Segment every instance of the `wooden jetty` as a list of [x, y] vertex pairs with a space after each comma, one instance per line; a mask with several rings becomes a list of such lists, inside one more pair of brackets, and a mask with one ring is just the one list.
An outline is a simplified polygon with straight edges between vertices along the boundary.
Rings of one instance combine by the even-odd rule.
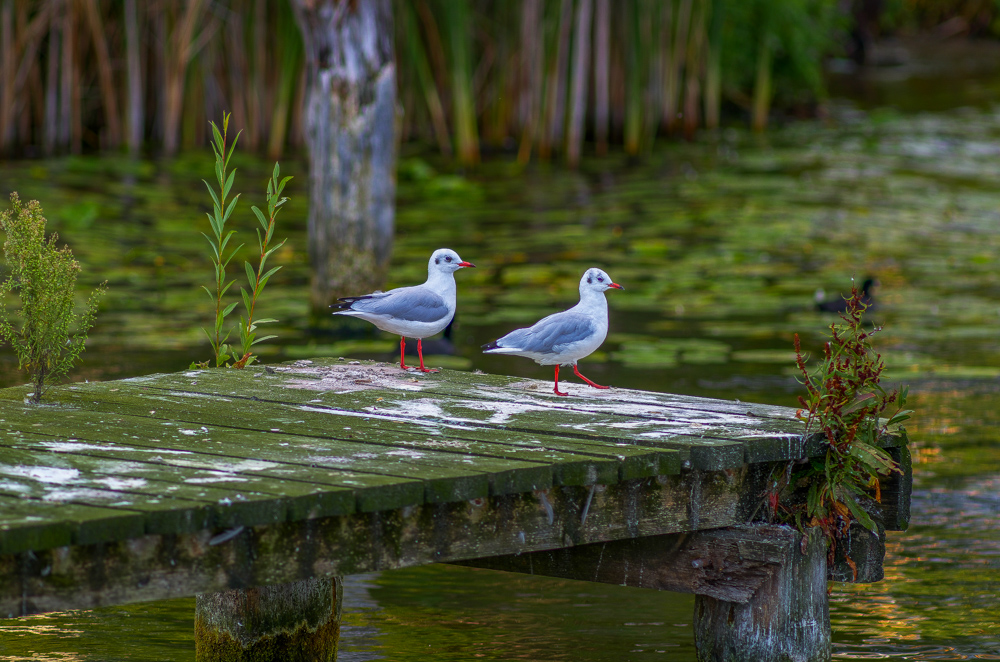
[[[820, 439], [805, 436], [793, 409], [622, 389], [603, 391], [567, 382], [572, 398], [556, 397], [549, 382], [464, 372], [415, 373], [378, 363], [328, 359], [236, 370], [202, 370], [51, 388], [42, 406], [24, 404], [25, 388], [0, 389], [0, 617], [197, 595], [196, 638], [199, 660], [242, 660], [254, 646], [283, 651], [272, 659], [334, 659], [340, 612], [339, 576], [442, 562], [697, 594], [694, 634], [701, 659], [830, 659], [830, 634], [826, 582], [881, 580], [884, 537], [858, 531], [847, 550], [859, 573], [841, 557], [828, 567], [825, 542], [817, 535], [759, 523], [773, 469], [823, 452]], [[885, 530], [903, 530], [908, 524], [911, 475], [905, 433], [888, 434], [881, 442], [906, 471], [885, 478], [872, 513]]]

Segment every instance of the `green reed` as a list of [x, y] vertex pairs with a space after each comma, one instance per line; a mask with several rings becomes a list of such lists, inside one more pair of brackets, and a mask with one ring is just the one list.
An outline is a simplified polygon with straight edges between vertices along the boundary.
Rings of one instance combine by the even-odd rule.
[[279, 264], [264, 272], [266, 261], [272, 254], [284, 245], [285, 239], [276, 244], [271, 245], [277, 212], [289, 199], [281, 195], [286, 184], [292, 177], [288, 176], [280, 178], [280, 165], [276, 162], [267, 186], [267, 216], [256, 206], [251, 207], [261, 226], [257, 231], [260, 252], [256, 272], [249, 261], [245, 262], [246, 275], [252, 291], [241, 288], [242, 299], [246, 310], [246, 318], [240, 317], [239, 331], [242, 355], [231, 367], [242, 368], [252, 363], [255, 358], [251, 350], [254, 345], [277, 336], [271, 335], [256, 338], [256, 329], [260, 325], [279, 321], [271, 318], [254, 319], [258, 297], [272, 275], [282, 268]]
[[227, 252], [227, 247], [236, 230], [226, 231], [226, 225], [239, 198], [237, 194], [227, 201], [236, 173], [235, 169], [227, 175], [228, 164], [239, 138], [238, 132], [231, 144], [227, 144], [228, 136], [228, 126], [231, 114], [223, 113], [223, 127], [221, 132], [215, 123], [211, 122], [213, 137], [212, 147], [215, 157], [215, 170], [218, 192], [207, 182], [203, 180], [213, 200], [213, 213], [207, 213], [213, 236], [204, 235], [211, 249], [215, 279], [215, 293], [204, 285], [203, 288], [215, 304], [214, 332], [203, 329], [211, 344], [216, 367], [224, 365], [231, 357], [226, 343], [231, 331], [223, 332], [225, 318], [233, 311], [239, 301], [224, 304], [224, 296], [236, 279], [226, 282], [226, 267], [242, 245]]

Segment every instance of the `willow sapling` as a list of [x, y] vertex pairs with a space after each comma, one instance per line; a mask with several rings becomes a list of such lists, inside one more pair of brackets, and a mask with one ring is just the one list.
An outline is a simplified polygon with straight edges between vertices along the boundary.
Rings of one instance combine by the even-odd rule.
[[231, 332], [222, 333], [225, 319], [239, 302], [233, 302], [227, 305], [223, 303], [224, 295], [236, 280], [226, 281], [226, 268], [233, 257], [242, 245], [226, 253], [227, 246], [235, 230], [225, 231], [225, 226], [239, 198], [238, 193], [226, 204], [234, 179], [235, 169], [227, 176], [226, 171], [240, 134], [238, 132], [227, 152], [228, 125], [231, 114], [223, 113], [223, 128], [221, 133], [214, 122], [210, 122], [213, 134], [212, 148], [215, 155], [215, 172], [219, 189], [218, 194], [207, 181], [203, 180], [213, 200], [214, 206], [213, 213], [207, 215], [211, 226], [213, 237], [203, 234], [211, 247], [215, 276], [215, 294], [207, 287], [203, 287], [215, 304], [214, 336], [207, 330], [203, 329], [211, 344], [214, 354], [216, 368], [224, 365], [231, 357], [229, 347], [225, 344]]
[[[101, 284], [90, 296], [84, 313], [78, 317], [74, 312], [75, 285], [81, 268], [68, 247], [56, 248], [58, 236], [54, 233], [45, 239], [45, 222], [40, 204], [33, 200], [22, 206], [17, 193], [11, 193], [12, 210], [0, 213], [0, 226], [6, 234], [4, 253], [11, 274], [0, 286], [0, 338], [10, 343], [18, 356], [19, 366], [31, 374], [32, 390], [28, 400], [36, 404], [40, 402], [46, 383], [65, 376], [84, 350], [88, 332], [94, 323], [99, 299], [106, 293], [106, 282]], [[5, 300], [15, 292], [20, 300], [19, 316], [22, 321], [20, 328], [15, 328], [8, 315]], [[77, 333], [69, 335], [74, 327]]]
[[272, 267], [265, 273], [264, 269], [267, 258], [285, 244], [285, 239], [275, 245], [270, 245], [278, 210], [289, 200], [281, 195], [286, 184], [292, 177], [280, 178], [280, 165], [276, 162], [270, 179], [267, 185], [267, 216], [256, 206], [251, 207], [261, 226], [257, 233], [260, 252], [258, 266], [256, 272], [249, 261], [244, 262], [249, 284], [253, 287], [249, 294], [246, 289], [240, 288], [247, 316], [245, 320], [241, 315], [239, 329], [242, 353], [241, 357], [232, 367], [241, 368], [252, 363], [254, 359], [252, 348], [256, 344], [277, 336], [269, 335], [257, 338], [255, 332], [259, 325], [276, 322], [276, 319], [253, 319], [258, 297], [271, 276], [280, 269], [281, 265]]

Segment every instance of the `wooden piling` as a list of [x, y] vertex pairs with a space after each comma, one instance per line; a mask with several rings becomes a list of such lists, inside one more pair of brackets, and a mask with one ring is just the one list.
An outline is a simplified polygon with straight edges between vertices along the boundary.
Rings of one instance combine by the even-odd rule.
[[827, 587], [827, 555], [826, 540], [818, 529], [812, 529], [806, 538], [789, 528], [785, 543], [785, 559], [744, 604], [698, 594], [695, 605], [694, 632], [699, 662], [727, 662], [741, 660], [813, 662], [829, 661], [831, 657], [831, 636]]
[[315, 578], [286, 584], [199, 594], [196, 600], [195, 637], [197, 662], [311, 662], [336, 660], [339, 639], [342, 604], [342, 583], [340, 578]]

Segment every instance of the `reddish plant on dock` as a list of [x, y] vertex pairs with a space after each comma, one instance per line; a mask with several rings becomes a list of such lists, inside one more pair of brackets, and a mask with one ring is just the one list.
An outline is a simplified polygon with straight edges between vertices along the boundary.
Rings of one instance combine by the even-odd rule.
[[[877, 532], [877, 526], [861, 503], [865, 498], [880, 502], [879, 477], [901, 469], [877, 443], [890, 429], [908, 419], [911, 411], [904, 410], [907, 388], [886, 392], [880, 382], [886, 364], [872, 346], [872, 338], [882, 327], [866, 327], [863, 318], [867, 305], [856, 285], [846, 299], [846, 311], [841, 315], [842, 323], [831, 324], [831, 335], [823, 349], [823, 359], [815, 369], [810, 370], [797, 333], [794, 339], [797, 366], [807, 393], [798, 399], [802, 407], [796, 415], [806, 424], [806, 434], [820, 432], [827, 454], [801, 464], [793, 463], [775, 472], [770, 499], [772, 510], [801, 529], [819, 526], [828, 538], [832, 556], [838, 540], [846, 536], [852, 521], [857, 521], [870, 531]], [[894, 414], [887, 420], [881, 415], [893, 408]]]

